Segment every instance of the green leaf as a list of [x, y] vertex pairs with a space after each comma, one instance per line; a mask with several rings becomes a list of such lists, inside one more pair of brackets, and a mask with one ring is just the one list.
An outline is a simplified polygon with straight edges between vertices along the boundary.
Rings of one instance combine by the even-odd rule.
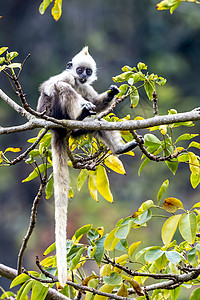
[[15, 278], [11, 283], [10, 288], [12, 288], [20, 284], [21, 284], [30, 279], [31, 278], [27, 275], [23, 273], [21, 274], [16, 277]]
[[123, 282], [122, 281], [121, 275], [116, 272], [111, 272], [110, 276], [104, 276], [103, 279], [104, 283], [111, 285], [119, 285]]
[[169, 180], [168, 179], [164, 181], [161, 186], [158, 192], [157, 197], [158, 203], [160, 203], [162, 197], [169, 185]]
[[72, 238], [73, 241], [76, 242], [80, 241], [80, 240], [84, 234], [88, 233], [89, 231], [92, 227], [92, 225], [90, 224], [88, 224], [83, 226], [77, 230]]
[[168, 245], [171, 241], [177, 228], [179, 221], [182, 215], [180, 213], [179, 215], [175, 215], [169, 218], [164, 224], [162, 228], [161, 234], [162, 236], [163, 243], [166, 245]]
[[40, 5], [39, 10], [40, 14], [44, 14], [47, 8], [53, 0], [43, 0], [43, 1]]
[[139, 96], [138, 89], [136, 87], [132, 86], [130, 88], [130, 96], [131, 104], [131, 108], [133, 108], [137, 106], [139, 101]]
[[155, 86], [154, 86], [153, 82], [149, 81], [146, 81], [144, 85], [145, 90], [147, 95], [150, 101], [151, 100], [152, 102], [153, 98], [153, 91], [155, 90]]
[[117, 229], [115, 233], [115, 237], [119, 239], [125, 239], [127, 236], [130, 230], [134, 223], [133, 219], [132, 221], [131, 219], [128, 223], [129, 224], [122, 225], [118, 228]]
[[45, 191], [46, 195], [46, 199], [49, 199], [51, 196], [53, 192], [53, 183], [54, 185], [53, 173], [51, 173], [48, 179], [48, 180]]
[[183, 258], [178, 252], [174, 251], [165, 251], [165, 254], [168, 260], [175, 265], [177, 265], [181, 260]]
[[145, 159], [140, 166], [139, 170], [138, 171], [138, 176], [140, 176], [141, 172], [146, 165], [150, 162], [150, 159], [149, 158], [145, 158]]
[[133, 74], [133, 72], [129, 71], [127, 72], [125, 72], [119, 75], [112, 78], [114, 82], [118, 83], [116, 82], [121, 82], [128, 81], [128, 80]]
[[78, 179], [78, 191], [80, 191], [87, 178], [89, 174], [89, 171], [86, 169], [82, 169], [79, 174]]
[[200, 299], [200, 288], [196, 288], [198, 289], [193, 290], [192, 294], [190, 296], [189, 300], [195, 300]]
[[178, 137], [176, 141], [174, 142], [176, 143], [180, 141], [187, 140], [189, 140], [199, 135], [200, 134], [186, 134], [188, 133], [184, 134]]
[[26, 300], [26, 297], [29, 292], [31, 289], [34, 282], [33, 280], [30, 280], [28, 281], [22, 285], [22, 286], [18, 292], [17, 295], [16, 300]]
[[144, 139], [145, 144], [144, 142], [144, 144], [146, 147], [151, 146], [156, 146], [156, 144], [158, 148], [161, 144], [161, 142], [155, 135], [151, 134], [145, 134]]
[[193, 244], [195, 240], [197, 229], [197, 225], [196, 216], [194, 212], [188, 212], [190, 213], [183, 214], [180, 219], [179, 224], [179, 229], [182, 236], [188, 243]]
[[194, 267], [197, 267], [198, 263], [196, 253], [196, 248], [192, 248], [192, 249], [188, 251], [187, 255], [188, 261], [188, 263]]
[[134, 218], [142, 214], [150, 208], [154, 206], [154, 202], [152, 200], [148, 200], [144, 202], [143, 202], [136, 212], [134, 213], [132, 217]]
[[32, 291], [31, 300], [41, 300], [45, 299], [48, 291], [48, 287], [45, 286], [41, 283], [37, 281], [34, 281], [32, 288]]
[[146, 70], [147, 69], [147, 65], [146, 67], [145, 63], [139, 62], [137, 65], [138, 70], [141, 71], [142, 70]]
[[34, 169], [34, 171], [30, 173], [28, 177], [22, 181], [23, 183], [26, 182], [30, 181], [34, 179], [49, 168], [50, 167], [52, 166], [49, 164], [44, 163], [46, 164], [41, 164], [39, 167]]
[[151, 249], [145, 253], [145, 260], [147, 263], [151, 263], [158, 259], [159, 258], [163, 255], [163, 251], [162, 251], [159, 246], [158, 249]]
[[175, 175], [178, 167], [178, 162], [176, 161], [165, 161], [166, 164], [170, 170], [173, 174], [174, 175]]
[[104, 244], [106, 237], [104, 236], [102, 237], [95, 242], [96, 248], [95, 255], [94, 253], [94, 258], [98, 266], [100, 267], [102, 258], [103, 258], [104, 252]]
[[87, 248], [84, 247], [80, 248], [74, 258], [73, 258], [71, 262], [70, 269], [71, 271], [76, 268], [77, 265], [80, 261], [80, 259], [83, 253], [86, 249]]
[[178, 287], [172, 290], [170, 290], [171, 300], [176, 300], [178, 297], [180, 293], [181, 287], [181, 286]]

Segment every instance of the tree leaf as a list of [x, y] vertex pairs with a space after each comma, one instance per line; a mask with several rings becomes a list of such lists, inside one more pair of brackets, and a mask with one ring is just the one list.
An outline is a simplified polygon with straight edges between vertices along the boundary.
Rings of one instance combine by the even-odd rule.
[[189, 300], [195, 300], [200, 299], [200, 288], [196, 288], [198, 289], [193, 290], [192, 294], [190, 296]]
[[192, 152], [188, 152], [189, 160], [189, 164], [190, 170], [194, 175], [198, 175], [200, 172], [199, 160], [198, 159], [196, 155]]
[[131, 106], [129, 107], [133, 108], [137, 106], [139, 101], [139, 96], [138, 89], [136, 87], [132, 86], [130, 88], [130, 94]]
[[179, 199], [171, 197], [165, 199], [163, 204], [163, 208], [168, 212], [174, 213], [175, 212], [180, 208], [184, 209], [183, 208], [183, 205], [181, 201]]
[[159, 258], [163, 255], [163, 251], [162, 251], [159, 246], [158, 249], [152, 249], [148, 250], [145, 254], [145, 260], [147, 263], [151, 263], [158, 259]]
[[122, 283], [122, 279], [120, 275], [116, 272], [110, 272], [112, 273], [108, 276], [104, 276], [103, 279], [104, 283], [111, 285], [115, 285], [113, 286], [120, 285]]
[[174, 175], [175, 175], [178, 167], [178, 162], [176, 161], [165, 161], [166, 164], [170, 170], [173, 174]]
[[116, 238], [115, 233], [117, 229], [118, 228], [114, 228], [107, 236], [105, 240], [104, 246], [106, 250], [108, 250], [113, 251], [120, 240], [119, 238]]
[[137, 241], [139, 242], [132, 243], [128, 249], [128, 253], [130, 258], [132, 258], [132, 256], [134, 252], [137, 248], [142, 242], [141, 241]]
[[[102, 292], [107, 293], [111, 293], [115, 287], [114, 285], [104, 284], [104, 285], [100, 287], [99, 291]], [[94, 300], [105, 300], [109, 298], [104, 296], [99, 295], [95, 295], [94, 298]]]
[[145, 134], [144, 139], [145, 143], [143, 144], [146, 146], [153, 146], [157, 145], [159, 147], [161, 144], [161, 142], [155, 135], [151, 134]]
[[102, 237], [95, 242], [96, 248], [95, 255], [94, 253], [94, 258], [96, 262], [99, 267], [101, 266], [101, 261], [103, 257], [104, 253], [104, 245], [106, 237], [104, 236]]
[[72, 239], [75, 243], [79, 242], [83, 235], [89, 232], [89, 231], [92, 227], [92, 225], [90, 224], [88, 224], [83, 226], [77, 230], [72, 238]]
[[8, 51], [8, 47], [1, 47], [0, 50], [0, 55], [2, 55], [7, 49]]
[[179, 215], [175, 215], [169, 218], [164, 224], [162, 228], [161, 234], [162, 236], [163, 243], [166, 245], [168, 245], [171, 241], [177, 228], [179, 221], [182, 215], [180, 213]]
[[107, 157], [104, 162], [106, 166], [117, 173], [124, 175], [126, 175], [126, 172], [124, 168], [123, 164], [120, 159], [117, 156], [111, 155]]
[[157, 197], [158, 202], [159, 204], [162, 197], [169, 185], [169, 180], [168, 179], [164, 181], [161, 186], [158, 192]]
[[181, 134], [183, 135], [179, 136], [175, 142], [176, 143], [180, 141], [187, 140], [189, 140], [199, 135], [200, 134], [191, 134], [185, 133], [187, 134]]
[[45, 164], [41, 164], [41, 165], [37, 167], [39, 168], [35, 168], [33, 172], [31, 172], [27, 178], [22, 181], [23, 183], [26, 182], [30, 181], [34, 179], [41, 174], [47, 169], [52, 166], [50, 164], [46, 164], [46, 163]]
[[48, 291], [48, 287], [45, 286], [41, 283], [37, 281], [34, 281], [32, 288], [31, 300], [41, 300], [45, 299]]
[[51, 12], [52, 12], [52, 15], [55, 20], [58, 21], [58, 20], [61, 16], [62, 12], [62, 0], [55, 0], [54, 5]]
[[147, 95], [150, 101], [151, 100], [152, 102], [153, 98], [153, 92], [155, 89], [155, 87], [152, 81], [146, 81], [144, 85], [145, 90]]
[[178, 297], [180, 293], [181, 287], [181, 286], [178, 287], [172, 290], [170, 290], [171, 300], [176, 300]]
[[86, 169], [82, 169], [79, 174], [78, 177], [78, 191], [80, 191], [89, 174], [89, 171]]
[[79, 249], [75, 256], [72, 260], [70, 265], [70, 269], [71, 271], [74, 270], [80, 261], [81, 257], [83, 253], [86, 249], [87, 248], [83, 247]]
[[90, 193], [91, 197], [98, 202], [97, 187], [97, 172], [96, 170], [94, 171], [90, 171], [89, 174], [88, 186]]
[[177, 265], [181, 260], [183, 258], [178, 252], [174, 251], [165, 251], [165, 254], [168, 260], [175, 265]]
[[40, 14], [44, 14], [47, 8], [53, 0], [43, 0], [43, 1], [40, 5], [39, 10]]
[[21, 151], [21, 148], [16, 148], [10, 147], [6, 149], [4, 153], [9, 152], [11, 152], [16, 153]]
[[111, 191], [110, 192], [109, 181], [106, 172], [105, 168], [99, 165], [97, 168], [97, 181], [96, 179], [97, 185], [97, 189], [102, 196], [108, 201], [112, 203], [113, 203], [113, 197]]
[[31, 289], [34, 282], [33, 280], [28, 280], [30, 281], [25, 282], [20, 289], [17, 294], [16, 300], [25, 300], [27, 295]]
[[144, 213], [145, 211], [154, 206], [154, 202], [152, 200], [148, 200], [144, 202], [143, 202], [136, 212], [134, 213], [132, 217], [134, 218]]
[[31, 278], [27, 275], [23, 273], [21, 274], [16, 277], [15, 278], [11, 283], [10, 288], [12, 288], [20, 284], [21, 284], [30, 279]]
[[182, 236], [188, 243], [193, 244], [195, 240], [197, 229], [197, 223], [196, 216], [194, 212], [188, 212], [190, 213], [183, 214], [180, 219], [179, 224], [179, 229]]

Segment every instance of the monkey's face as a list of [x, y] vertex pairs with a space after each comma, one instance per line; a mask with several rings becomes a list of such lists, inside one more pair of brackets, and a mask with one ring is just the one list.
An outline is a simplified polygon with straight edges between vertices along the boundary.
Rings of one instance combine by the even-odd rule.
[[87, 82], [87, 81], [92, 74], [93, 73], [92, 69], [88, 67], [81, 66], [76, 68], [76, 73], [78, 76], [78, 78], [79, 82], [83, 84]]

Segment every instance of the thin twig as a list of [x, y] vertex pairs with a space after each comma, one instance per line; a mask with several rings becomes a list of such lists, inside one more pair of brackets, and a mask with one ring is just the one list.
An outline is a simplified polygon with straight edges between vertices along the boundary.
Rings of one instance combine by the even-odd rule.
[[152, 99], [153, 104], [153, 108], [154, 116], [158, 116], [159, 115], [158, 108], [157, 95], [155, 91], [153, 91], [153, 101]]
[[35, 148], [47, 132], [49, 130], [45, 128], [43, 130], [35, 142], [23, 153], [8, 163], [11, 165], [14, 165], [19, 162], [23, 160], [29, 153], [29, 152]]
[[27, 246], [28, 242], [30, 238], [36, 223], [37, 208], [42, 196], [43, 191], [46, 184], [46, 180], [45, 175], [42, 180], [37, 194], [33, 202], [31, 213], [29, 226], [26, 234], [23, 240], [18, 256], [18, 260], [17, 265], [18, 275], [22, 273], [22, 269], [23, 257], [24, 252]]

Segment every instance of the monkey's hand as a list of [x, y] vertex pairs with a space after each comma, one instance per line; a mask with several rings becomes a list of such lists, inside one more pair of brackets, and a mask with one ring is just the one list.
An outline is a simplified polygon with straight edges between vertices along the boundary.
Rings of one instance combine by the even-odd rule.
[[119, 88], [115, 85], [111, 85], [107, 93], [108, 93], [108, 99], [107, 100], [108, 102], [112, 100], [114, 97], [115, 96], [120, 92]]
[[87, 103], [84, 103], [82, 107], [82, 111], [78, 117], [77, 116], [77, 120], [82, 120], [89, 116], [94, 115], [96, 115], [95, 108], [96, 110], [96, 106], [93, 103], [89, 102], [85, 102]]

